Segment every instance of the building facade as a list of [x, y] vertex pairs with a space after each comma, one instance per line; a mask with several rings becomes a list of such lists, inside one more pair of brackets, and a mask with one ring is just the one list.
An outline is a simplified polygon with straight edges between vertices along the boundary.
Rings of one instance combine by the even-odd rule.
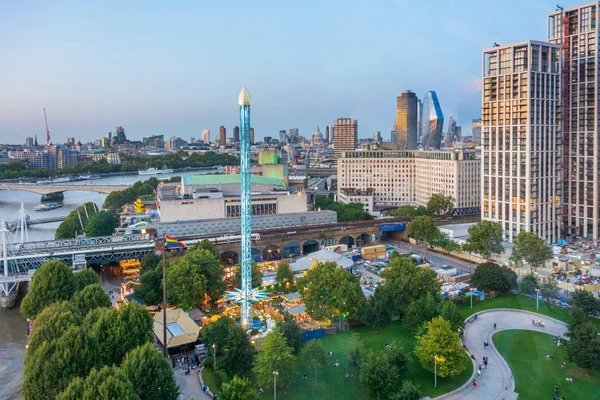
[[338, 200], [342, 202], [361, 202], [365, 204], [372, 204], [371, 208], [399, 207], [404, 205], [425, 206], [433, 193], [441, 193], [454, 197], [456, 214], [475, 213], [479, 211], [480, 199], [480, 161], [476, 157], [475, 152], [415, 151], [397, 151], [377, 150], [375, 151], [366, 151], [346, 152], [338, 161]]
[[472, 125], [471, 123], [472, 133], [472, 141], [477, 145], [475, 146], [480, 146], [481, 144], [482, 122], [481, 118], [475, 118], [477, 119], [472, 119]]
[[34, 139], [31, 137], [26, 137], [25, 140], [25, 147], [28, 148], [32, 148], [34, 145]]
[[413, 150], [417, 149], [417, 132], [418, 134], [417, 119], [418, 111], [416, 94], [408, 90], [401, 93], [397, 98], [396, 120], [397, 142], [401, 150]]
[[219, 129], [219, 144], [221, 145], [225, 145], [226, 143], [226, 128], [223, 126], [222, 125]]
[[210, 144], [210, 130], [208, 129], [204, 129], [202, 132], [202, 140], [204, 144]]
[[529, 231], [551, 243], [557, 242], [560, 237], [559, 223], [561, 216], [560, 198], [561, 192], [559, 116], [560, 102], [559, 46], [543, 42], [527, 41], [509, 45], [494, 47], [483, 51], [482, 148], [482, 219], [494, 221], [502, 225], [505, 239], [511, 242], [520, 231]]
[[240, 141], [240, 137], [239, 128], [240, 127], [236, 126], [233, 129], [233, 138], [234, 142], [238, 142]]
[[254, 128], [250, 128], [250, 144], [254, 144], [255, 143], [255, 139]]
[[352, 151], [356, 149], [358, 141], [358, 121], [350, 118], [338, 118], [334, 124], [334, 129], [335, 133], [334, 138], [334, 146], [335, 156], [338, 157], [343, 153], [347, 151]]
[[422, 112], [420, 129], [422, 136], [422, 144], [424, 148], [437, 149], [439, 150], [441, 146], [444, 119], [441, 107], [437, 95], [435, 91], [429, 91], [424, 97], [422, 101], [421, 112]]

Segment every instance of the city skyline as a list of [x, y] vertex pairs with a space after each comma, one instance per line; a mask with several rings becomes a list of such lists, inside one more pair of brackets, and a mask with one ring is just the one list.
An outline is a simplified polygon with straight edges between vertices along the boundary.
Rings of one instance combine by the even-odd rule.
[[[314, 1], [274, 6], [265, 2], [226, 7], [217, 4], [207, 5], [184, 2], [177, 6], [134, 2], [123, 4], [112, 2], [95, 5], [67, 1], [59, 4], [38, 3], [31, 7], [19, 4], [5, 4], [0, 15], [0, 42], [12, 61], [0, 67], [6, 83], [0, 106], [0, 143], [13, 142], [16, 137], [45, 136], [42, 106], [46, 105], [53, 143], [62, 143], [70, 136], [83, 142], [103, 136], [117, 125], [124, 126], [133, 140], [153, 135], [198, 137], [203, 129], [217, 130], [221, 125], [230, 128], [236, 125], [236, 111], [228, 100], [242, 84], [253, 87], [254, 99], [261, 106], [254, 119], [257, 139], [267, 136], [277, 137], [278, 130], [299, 127], [301, 135], [310, 136], [315, 125], [330, 126], [337, 117], [346, 116], [360, 120], [359, 137], [364, 139], [379, 129], [387, 141], [394, 122], [395, 99], [399, 92], [409, 89], [420, 95], [434, 89], [443, 100], [442, 109], [455, 116], [463, 127], [480, 114], [481, 100], [479, 51], [497, 41], [514, 42], [523, 37], [545, 39], [545, 23], [532, 23], [531, 14], [548, 14], [555, 6], [515, 0], [491, 14], [489, 6], [473, 1], [441, 7], [391, 0], [376, 4], [357, 1], [322, 4]], [[358, 56], [350, 64], [339, 58], [335, 50], [341, 44], [350, 45]], [[245, 48], [238, 45], [243, 20], [250, 21], [252, 28], [248, 33], [253, 44]], [[401, 25], [392, 24], [399, 13], [415, 16]], [[423, 18], [430, 22], [428, 30], [415, 37]], [[513, 18], [515, 28], [507, 31], [502, 21]], [[524, 12], [515, 18], [509, 10], [518, 6]], [[119, 15], [118, 30], [109, 26], [115, 15]], [[239, 59], [249, 60], [246, 68], [237, 64]], [[570, 1], [562, 5], [567, 7], [578, 3]], [[417, 55], [406, 62], [406, 54]], [[320, 29], [307, 29], [313, 23]]]

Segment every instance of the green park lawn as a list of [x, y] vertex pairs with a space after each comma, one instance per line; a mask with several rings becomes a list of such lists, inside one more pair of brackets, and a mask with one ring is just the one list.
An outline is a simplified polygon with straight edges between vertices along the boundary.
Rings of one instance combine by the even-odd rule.
[[[493, 343], [508, 363], [515, 376], [516, 390], [520, 398], [534, 400], [538, 399], [543, 400], [552, 398], [554, 385], [558, 385], [560, 389], [560, 395], [568, 399], [600, 399], [600, 372], [592, 371], [589, 377], [586, 377], [586, 371], [567, 361], [565, 369], [561, 368], [561, 360], [567, 360], [565, 348], [556, 346], [552, 342], [553, 336], [540, 332], [517, 330], [508, 330], [496, 333], [493, 337]], [[566, 377], [574, 378], [574, 383], [566, 382]], [[551, 355], [554, 360], [546, 360], [546, 355]]]

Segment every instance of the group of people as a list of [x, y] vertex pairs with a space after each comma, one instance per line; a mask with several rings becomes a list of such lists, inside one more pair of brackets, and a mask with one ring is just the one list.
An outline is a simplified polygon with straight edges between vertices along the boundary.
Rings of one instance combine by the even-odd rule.
[[544, 323], [540, 320], [535, 321], [537, 320], [532, 319], [532, 326], [537, 327], [543, 327], [541, 328], [545, 327]]

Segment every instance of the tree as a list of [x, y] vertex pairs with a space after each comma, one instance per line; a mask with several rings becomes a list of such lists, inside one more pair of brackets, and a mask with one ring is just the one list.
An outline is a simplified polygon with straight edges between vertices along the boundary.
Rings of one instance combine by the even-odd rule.
[[457, 332], [453, 330], [449, 322], [440, 317], [436, 317], [431, 322], [427, 323], [427, 330], [425, 334], [417, 337], [417, 344], [414, 349], [414, 353], [424, 368], [429, 371], [434, 372], [434, 357], [437, 356], [437, 373], [441, 378], [459, 374], [464, 370], [465, 366], [462, 360], [465, 356]]
[[235, 321], [231, 317], [222, 316], [214, 322], [210, 324], [205, 328], [203, 330], [202, 334], [207, 345], [210, 349], [215, 344], [218, 353], [222, 354], [227, 344], [227, 341], [230, 333], [236, 325]]
[[452, 330], [457, 331], [461, 328], [464, 328], [464, 319], [460, 313], [459, 309], [454, 302], [446, 300], [448, 301], [443, 301], [440, 310], [440, 316], [451, 324]]
[[386, 353], [380, 353], [376, 354], [371, 351], [364, 356], [360, 366], [360, 382], [374, 391], [379, 399], [381, 395], [389, 393], [394, 387], [399, 376], [399, 372]]
[[455, 199], [451, 196], [446, 196], [441, 193], [437, 193], [431, 195], [427, 203], [427, 210], [429, 214], [443, 215], [452, 212], [454, 205]]
[[309, 368], [313, 368], [315, 376], [315, 384], [318, 384], [317, 375], [317, 370], [325, 366], [327, 361], [325, 351], [320, 340], [316, 339], [307, 342], [302, 350], [302, 355], [304, 360]]
[[537, 278], [534, 274], [530, 273], [523, 277], [519, 283], [519, 292], [526, 295], [530, 296], [536, 293], [536, 290], [538, 286], [538, 282]]
[[[256, 263], [252, 262], [252, 286], [253, 288], [262, 286], [262, 279], [263, 275], [260, 268]], [[236, 287], [241, 287], [241, 266], [237, 266], [234, 277], [234, 282]]]
[[514, 246], [510, 259], [510, 261], [518, 265], [522, 265], [524, 262], [529, 264], [531, 274], [540, 267], [544, 266], [547, 262], [553, 258], [553, 252], [546, 244], [543, 238], [538, 238], [534, 232], [521, 231], [513, 240]]
[[[569, 332], [573, 333], [576, 329], [579, 326], [588, 321], [587, 320], [586, 314], [582, 308], [577, 306], [571, 308], [568, 318], [567, 328]], [[566, 336], [571, 336], [568, 332]]]
[[285, 386], [293, 380], [294, 366], [294, 357], [292, 354], [292, 350], [287, 344], [284, 337], [279, 330], [274, 330], [266, 335], [262, 346], [254, 360], [253, 369], [257, 382], [260, 386], [271, 387], [274, 380], [273, 371], [277, 371], [278, 375], [277, 380], [281, 387]]
[[600, 309], [600, 301], [594, 297], [593, 293], [583, 290], [576, 290], [572, 295], [569, 300], [569, 304], [574, 307], [579, 307], [586, 315], [596, 316]]
[[489, 261], [492, 254], [494, 253], [499, 254], [504, 252], [504, 249], [502, 245], [503, 235], [501, 224], [491, 221], [483, 220], [468, 228], [469, 237], [463, 247], [464, 250], [471, 253], [474, 252], [479, 254], [487, 260]]
[[427, 293], [426, 297], [422, 297], [409, 305], [405, 317], [407, 323], [411, 328], [414, 333], [425, 323], [430, 321], [435, 317], [439, 315], [440, 305], [440, 298], [438, 294]]
[[287, 282], [292, 283], [294, 279], [294, 275], [291, 269], [290, 265], [284, 262], [279, 262], [276, 275], [276, 281], [280, 283], [284, 283]]
[[178, 400], [178, 388], [174, 378], [173, 372], [169, 363], [151, 343], [147, 343], [130, 351], [126, 356], [121, 366], [122, 371], [132, 384], [134, 391], [140, 400]]
[[411, 380], [406, 380], [402, 382], [400, 390], [396, 392], [389, 396], [389, 400], [419, 400], [423, 398], [423, 393], [418, 385], [414, 384]]
[[97, 320], [92, 329], [94, 337], [98, 340], [103, 365], [119, 365], [127, 353], [137, 347], [152, 341], [153, 335], [152, 327], [153, 323], [152, 319], [146, 310], [133, 301], [117, 310], [115, 309], [104, 309]]
[[95, 204], [91, 202], [87, 202], [72, 211], [61, 223], [55, 231], [55, 240], [74, 238], [79, 234], [81, 234], [85, 225], [90, 217], [96, 213], [96, 208]]
[[44, 308], [52, 303], [70, 299], [75, 291], [75, 285], [74, 276], [70, 269], [63, 263], [59, 261], [49, 261], [40, 266], [33, 276], [29, 287], [29, 291], [22, 301], [20, 310], [23, 315], [28, 318], [35, 318]]
[[241, 378], [235, 375], [232, 380], [228, 383], [224, 383], [220, 394], [219, 395], [219, 399], [224, 400], [259, 400], [260, 398], [258, 393], [248, 378]]
[[303, 294], [303, 298], [306, 308], [306, 312], [314, 319], [321, 321], [331, 318], [333, 316], [337, 317], [358, 316], [358, 312], [365, 300], [359, 281], [356, 277], [341, 268], [334, 262], [327, 262], [318, 264], [307, 272], [305, 277], [298, 281], [299, 292]]
[[72, 379], [76, 377], [85, 377], [91, 369], [100, 365], [99, 349], [96, 340], [80, 327], [72, 326], [60, 336], [46, 341], [33, 351], [26, 351], [25, 358], [24, 380], [22, 388], [22, 394], [25, 400], [44, 399], [48, 398], [53, 399], [68, 386]]
[[118, 215], [116, 213], [109, 211], [100, 211], [91, 216], [85, 225], [85, 230], [86, 236], [92, 237], [101, 236], [109, 236], [114, 234], [114, 228], [117, 226], [119, 219]]
[[566, 347], [567, 353], [569, 360], [576, 363], [579, 367], [587, 369], [600, 369], [600, 337], [594, 326], [590, 321], [587, 321], [582, 324], [576, 326], [574, 330], [569, 332], [569, 337], [570, 339]]
[[75, 291], [80, 291], [89, 285], [96, 284], [100, 284], [100, 280], [98, 274], [94, 270], [90, 268], [86, 268], [86, 269], [79, 271], [74, 274]]
[[417, 212], [416, 208], [410, 205], [405, 205], [400, 207], [396, 210], [390, 213], [393, 216], [401, 218], [408, 217], [415, 217]]
[[44, 342], [58, 338], [67, 330], [73, 326], [77, 326], [81, 323], [81, 319], [78, 314], [74, 311], [72, 305], [66, 301], [54, 303], [45, 308], [36, 318], [34, 326], [29, 338], [28, 348], [28, 352], [32, 352], [41, 346]]
[[188, 308], [201, 305], [205, 298], [205, 289], [207, 285], [206, 277], [201, 272], [197, 265], [184, 257], [171, 264], [167, 270], [167, 292], [170, 300], [182, 308]]
[[408, 225], [407, 232], [410, 238], [418, 239], [422, 239], [428, 242], [432, 241], [436, 236], [439, 231], [435, 219], [427, 216], [418, 216], [413, 219]]
[[391, 322], [392, 315], [388, 308], [382, 291], [378, 288], [368, 301], [365, 302], [361, 308], [360, 315], [363, 322], [377, 330], [379, 330]]
[[220, 263], [220, 254], [213, 244], [206, 240], [196, 244], [188, 250], [183, 258], [185, 261], [196, 266], [200, 274], [206, 278], [206, 293], [214, 304], [222, 295], [226, 289], [226, 285], [223, 279], [223, 268]]
[[93, 369], [88, 376], [84, 379], [80, 377], [73, 379], [66, 389], [58, 395], [57, 400], [104, 400], [109, 399], [138, 400], [139, 398], [135, 393], [132, 385], [123, 372], [117, 368], [105, 366], [101, 370]]
[[472, 284], [479, 289], [485, 292], [496, 291], [506, 293], [513, 289], [517, 288], [517, 276], [515, 272], [509, 268], [490, 262], [486, 262], [477, 267], [471, 278]]
[[348, 352], [348, 363], [353, 367], [358, 369], [360, 366], [364, 352], [364, 347], [360, 339], [360, 335], [354, 332], [351, 336], [349, 349]]
[[147, 271], [140, 276], [140, 285], [135, 287], [134, 291], [136, 296], [140, 297], [146, 304], [159, 304], [162, 300], [162, 267], [157, 267]]
[[428, 215], [427, 207], [420, 205], [416, 207], [416, 212], [415, 216], [423, 216]]
[[248, 365], [251, 365], [255, 353], [255, 349], [250, 342], [248, 337], [242, 328], [236, 325], [235, 321], [228, 317], [221, 317], [215, 322], [210, 324], [204, 329], [203, 334], [205, 341], [210, 349], [214, 344], [219, 355], [218, 359], [222, 360], [222, 364], [224, 368], [231, 376], [236, 375], [240, 375], [246, 371]]
[[395, 366], [399, 372], [403, 371], [407, 368], [408, 364], [408, 357], [404, 349], [400, 344], [393, 340], [390, 344], [390, 348], [385, 350], [391, 364]]
[[454, 251], [458, 251], [461, 247], [459, 243], [449, 238], [448, 234], [440, 232], [438, 229], [438, 234], [433, 237], [431, 245], [441, 248], [449, 254]]
[[549, 278], [540, 286], [541, 293], [545, 296], [549, 298], [558, 297], [560, 293], [560, 289], [558, 288], [556, 280], [551, 277], [547, 277]]
[[153, 252], [144, 256], [141, 260], [141, 271], [142, 275], [148, 271], [154, 270], [157, 266], [161, 265], [162, 268], [162, 257], [158, 255], [154, 252]]
[[277, 328], [283, 335], [286, 339], [287, 344], [292, 348], [293, 354], [297, 355], [300, 351], [303, 341], [301, 335], [301, 331], [295, 319], [285, 313], [283, 321], [277, 323]]
[[96, 284], [88, 285], [74, 295], [71, 301], [74, 307], [78, 311], [81, 316], [85, 316], [90, 311], [95, 308], [109, 308], [112, 304], [112, 303], [107, 294], [99, 283]]

